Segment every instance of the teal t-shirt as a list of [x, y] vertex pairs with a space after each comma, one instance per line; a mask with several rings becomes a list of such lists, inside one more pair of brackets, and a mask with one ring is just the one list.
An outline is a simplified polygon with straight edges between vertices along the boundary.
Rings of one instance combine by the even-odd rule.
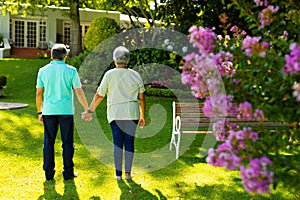
[[101, 96], [107, 96], [107, 118], [109, 122], [116, 120], [138, 120], [140, 116], [138, 94], [140, 93], [144, 93], [145, 90], [142, 79], [139, 73], [131, 69], [118, 68], [114, 68], [106, 72], [102, 80], [100, 85], [97, 90], [97, 93]]
[[74, 115], [74, 98], [73, 89], [82, 87], [76, 68], [66, 64], [65, 62], [57, 60], [53, 60], [47, 65], [41, 68], [38, 73], [36, 88], [44, 88], [43, 101], [43, 106], [42, 111], [43, 115]]

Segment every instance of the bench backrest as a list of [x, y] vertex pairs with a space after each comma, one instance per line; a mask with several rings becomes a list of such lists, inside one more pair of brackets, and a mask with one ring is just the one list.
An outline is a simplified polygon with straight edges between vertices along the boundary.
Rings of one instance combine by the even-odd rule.
[[[212, 120], [206, 117], [205, 116], [202, 110], [203, 104], [204, 103], [190, 102], [184, 102], [186, 103], [178, 102], [173, 102], [173, 119], [177, 118], [176, 117], [176, 116], [180, 116], [181, 122], [181, 129], [195, 129], [203, 127], [207, 128], [212, 124]], [[261, 121], [252, 120], [244, 119], [239, 119], [232, 117], [228, 117], [225, 119], [229, 119], [232, 122], [240, 125], [261, 126], [259, 125], [266, 126], [282, 126], [282, 122], [273, 122], [265, 120], [261, 122]], [[174, 122], [176, 120], [173, 120], [173, 124]]]

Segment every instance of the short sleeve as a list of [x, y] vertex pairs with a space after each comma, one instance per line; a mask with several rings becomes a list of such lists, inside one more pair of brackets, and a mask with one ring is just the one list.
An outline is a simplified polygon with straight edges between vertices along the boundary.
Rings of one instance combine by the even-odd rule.
[[81, 88], [82, 86], [81, 81], [80, 83], [80, 79], [76, 70], [75, 69], [75, 73], [73, 78], [72, 83], [74, 89], [77, 88]]
[[108, 89], [108, 77], [106, 73], [103, 77], [103, 78], [97, 90], [98, 95], [103, 96], [103, 97], [106, 96]]
[[145, 89], [143, 81], [140, 75], [141, 74], [137, 74], [139, 75], [139, 89], [138, 93], [144, 93], [145, 91]]
[[38, 74], [37, 79], [36, 88], [44, 88], [44, 84], [41, 77], [42, 75], [41, 71], [39, 71]]

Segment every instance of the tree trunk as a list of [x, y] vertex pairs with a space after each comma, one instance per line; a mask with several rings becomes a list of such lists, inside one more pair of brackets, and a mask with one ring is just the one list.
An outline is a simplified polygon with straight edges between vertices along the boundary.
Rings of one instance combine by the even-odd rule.
[[69, 56], [72, 57], [78, 55], [82, 50], [82, 38], [80, 28], [80, 24], [79, 5], [79, 0], [70, 0], [70, 17], [71, 21], [70, 46], [70, 52]]

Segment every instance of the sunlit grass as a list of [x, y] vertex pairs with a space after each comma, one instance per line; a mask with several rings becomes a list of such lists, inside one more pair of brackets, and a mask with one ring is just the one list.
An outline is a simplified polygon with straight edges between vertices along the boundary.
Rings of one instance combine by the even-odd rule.
[[[55, 181], [45, 182], [44, 174], [42, 167], [43, 126], [37, 120], [35, 105], [35, 81], [38, 68], [49, 62], [44, 60], [6, 59], [0, 61], [0, 74], [8, 75], [8, 83], [5, 91], [7, 96], [0, 101], [28, 103], [29, 107], [17, 110], [0, 111], [0, 199], [95, 199], [99, 200], [124, 199], [143, 199], [147, 200], [160, 199], [230, 200], [245, 199], [261, 200], [266, 199], [272, 200], [293, 199], [299, 199], [299, 196], [294, 196], [288, 191], [280, 187], [271, 194], [267, 195], [254, 195], [246, 192], [241, 183], [239, 171], [227, 171], [222, 168], [216, 168], [206, 164], [205, 159], [198, 156], [203, 136], [197, 135], [189, 150], [177, 160], [162, 168], [155, 171], [144, 171], [134, 164], [133, 168], [134, 174], [133, 181], [122, 181], [118, 182], [113, 178], [114, 172], [113, 168], [102, 163], [89, 152], [80, 137], [79, 133], [75, 130], [75, 154], [74, 159], [75, 169], [81, 175], [73, 181], [64, 181], [62, 174], [62, 154], [60, 135], [58, 135], [55, 146], [56, 168]], [[137, 138], [136, 143], [137, 153], [150, 152], [168, 144], [171, 136], [171, 103], [173, 99], [152, 97], [147, 97], [147, 104], [148, 112], [152, 105], [161, 105], [167, 114], [165, 126], [156, 134], [148, 138]], [[105, 104], [101, 104], [97, 110], [97, 118], [108, 139], [111, 139], [110, 131], [106, 121]], [[95, 141], [101, 145], [103, 141]], [[148, 116], [148, 121], [154, 121]], [[159, 157], [156, 162], [162, 162]], [[171, 155], [176, 156], [173, 150]]]

